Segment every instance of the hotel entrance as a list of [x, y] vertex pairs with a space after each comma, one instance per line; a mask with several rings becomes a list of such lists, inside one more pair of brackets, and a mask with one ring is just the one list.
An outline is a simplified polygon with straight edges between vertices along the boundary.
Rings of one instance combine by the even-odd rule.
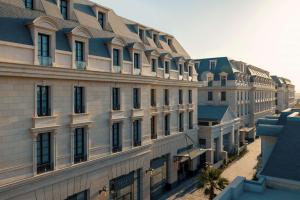
[[150, 184], [151, 200], [153, 200], [157, 199], [166, 191], [167, 183], [167, 165], [168, 155], [164, 155], [164, 156], [151, 160], [150, 165], [150, 166], [152, 170], [150, 178]]
[[128, 173], [130, 174], [123, 175], [111, 180], [110, 183], [110, 199], [113, 200], [139, 200], [141, 195], [140, 194], [140, 188], [141, 184], [140, 175], [141, 171], [140, 169], [135, 171]]

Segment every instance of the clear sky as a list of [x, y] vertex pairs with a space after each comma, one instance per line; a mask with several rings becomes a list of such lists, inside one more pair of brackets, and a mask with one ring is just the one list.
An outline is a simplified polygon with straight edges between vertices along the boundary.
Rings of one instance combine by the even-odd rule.
[[300, 0], [190, 0], [92, 0], [96, 2], [113, 9], [119, 15], [174, 35], [193, 58], [202, 58], [224, 56], [243, 61], [270, 71], [272, 75], [278, 75], [291, 79], [296, 86], [296, 90], [300, 92]]

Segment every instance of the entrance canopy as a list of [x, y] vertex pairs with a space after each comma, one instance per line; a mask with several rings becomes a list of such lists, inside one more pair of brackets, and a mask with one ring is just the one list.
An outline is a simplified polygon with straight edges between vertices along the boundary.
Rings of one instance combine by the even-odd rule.
[[190, 159], [190, 160], [194, 159], [207, 151], [207, 149], [194, 148], [192, 149], [191, 149], [187, 151], [180, 153], [174, 156], [174, 159], [175, 161], [184, 162]]
[[255, 128], [253, 127], [244, 127], [239, 130], [241, 132], [246, 132], [246, 133], [250, 132]]

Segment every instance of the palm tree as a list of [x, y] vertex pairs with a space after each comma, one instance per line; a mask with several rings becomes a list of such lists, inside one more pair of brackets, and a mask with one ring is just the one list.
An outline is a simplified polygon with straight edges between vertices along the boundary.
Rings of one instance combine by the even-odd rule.
[[213, 200], [215, 196], [216, 196], [215, 191], [216, 190], [222, 191], [229, 183], [230, 182], [226, 179], [221, 177], [221, 175], [222, 171], [218, 169], [210, 167], [207, 167], [206, 169], [201, 175], [200, 179], [204, 187], [205, 187], [204, 194], [209, 196], [209, 200]]

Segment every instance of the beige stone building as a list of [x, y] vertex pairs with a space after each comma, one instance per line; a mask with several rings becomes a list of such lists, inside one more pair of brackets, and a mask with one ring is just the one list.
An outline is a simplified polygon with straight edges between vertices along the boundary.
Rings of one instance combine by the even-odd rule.
[[201, 164], [200, 155], [205, 152], [198, 147], [197, 122], [197, 91], [198, 83], [194, 63], [178, 41], [171, 35], [118, 16], [113, 10], [85, 0], [61, 0], [57, 1], [39, 0], [0, 0], [0, 161], [0, 200], [83, 199], [153, 199], [198, 169]]

